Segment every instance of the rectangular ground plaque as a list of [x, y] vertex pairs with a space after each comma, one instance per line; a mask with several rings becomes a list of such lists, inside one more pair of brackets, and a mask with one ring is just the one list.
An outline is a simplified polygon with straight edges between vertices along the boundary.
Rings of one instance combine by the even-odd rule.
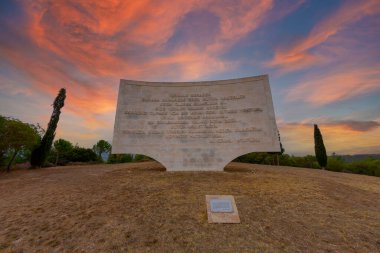
[[208, 223], [240, 223], [240, 220], [235, 201], [233, 196], [229, 195], [206, 195], [206, 200], [208, 219]]
[[223, 213], [229, 213], [233, 212], [232, 201], [229, 199], [212, 199], [210, 200], [211, 208], [211, 212], [216, 213], [220, 212]]

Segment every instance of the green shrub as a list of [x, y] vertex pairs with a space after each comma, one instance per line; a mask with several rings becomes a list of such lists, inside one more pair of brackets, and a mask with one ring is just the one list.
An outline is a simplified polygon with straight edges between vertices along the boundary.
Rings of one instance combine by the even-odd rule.
[[111, 154], [108, 159], [108, 163], [114, 164], [115, 163], [125, 163], [132, 162], [133, 160], [133, 156], [130, 154]]
[[368, 158], [368, 159], [360, 161], [356, 161], [348, 164], [347, 169], [349, 171], [353, 172], [353, 173], [370, 175], [373, 176], [380, 176], [380, 160], [379, 160], [372, 158]]
[[75, 146], [68, 154], [68, 157], [70, 157], [70, 161], [75, 162], [85, 162], [98, 161], [98, 157], [97, 155], [92, 149]]
[[328, 159], [327, 168], [325, 169], [332, 171], [342, 172], [343, 171], [347, 171], [348, 164], [344, 162], [344, 160], [340, 157], [329, 157]]
[[280, 165], [287, 166], [299, 167], [308, 168], [313, 168], [315, 169], [320, 168], [316, 159], [315, 156], [307, 155], [309, 156], [302, 157], [290, 156], [286, 154], [279, 156], [280, 160]]
[[136, 154], [134, 158], [134, 161], [144, 161], [151, 160], [151, 158], [147, 156], [140, 154]]
[[251, 163], [258, 164], [268, 164], [270, 165], [275, 164], [275, 160], [274, 156], [277, 154], [272, 154], [260, 152], [252, 152], [254, 153], [249, 153], [241, 156], [233, 160], [235, 162]]

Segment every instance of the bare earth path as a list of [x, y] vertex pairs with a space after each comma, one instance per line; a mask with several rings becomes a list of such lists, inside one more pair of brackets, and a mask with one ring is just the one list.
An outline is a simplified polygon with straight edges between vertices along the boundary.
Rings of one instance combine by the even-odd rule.
[[[51, 168], [28, 171], [16, 171], [9, 174], [0, 173], [0, 252], [214, 252], [380, 252], [380, 178], [308, 169], [266, 166], [232, 163], [227, 166], [225, 172], [165, 172], [159, 164], [154, 162], [111, 165], [94, 165]], [[234, 194], [242, 224], [208, 224], [205, 203], [205, 194]]]

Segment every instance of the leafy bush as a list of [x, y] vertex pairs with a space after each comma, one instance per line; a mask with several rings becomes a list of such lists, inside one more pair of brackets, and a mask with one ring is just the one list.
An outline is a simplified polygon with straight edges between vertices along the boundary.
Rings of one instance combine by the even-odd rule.
[[251, 163], [264, 164], [275, 164], [275, 162], [274, 155], [267, 153], [259, 152], [257, 153], [249, 153], [241, 156], [233, 160], [235, 162]]
[[341, 157], [337, 156], [338, 157], [333, 156], [328, 158], [327, 168], [325, 169], [332, 171], [342, 172], [343, 171], [347, 171], [347, 166], [348, 164], [344, 162], [344, 161]]
[[286, 154], [280, 156], [280, 165], [287, 166], [298, 167], [309, 168], [313, 168], [315, 169], [320, 168], [315, 156], [308, 155], [304, 157], [302, 157], [290, 156]]
[[134, 161], [144, 161], [151, 160], [151, 158], [147, 156], [140, 154], [136, 154], [134, 158]]
[[348, 164], [347, 169], [347, 170], [353, 172], [351, 173], [364, 174], [374, 176], [380, 176], [380, 160], [379, 160], [372, 158], [368, 158], [368, 159], [360, 161], [353, 162]]
[[[55, 141], [53, 146], [54, 148], [48, 158], [49, 162], [50, 162], [56, 165], [64, 165], [71, 161], [70, 155], [74, 147], [72, 143], [66, 140], [62, 139], [59, 139]], [[52, 156], [54, 157], [52, 161]]]
[[144, 161], [153, 160], [153, 159], [147, 156], [140, 154], [135, 154], [134, 156], [131, 154], [111, 154], [108, 159], [108, 163], [114, 164], [117, 163], [122, 163], [135, 162]]
[[125, 163], [132, 162], [133, 160], [133, 156], [130, 154], [111, 154], [108, 159], [108, 163], [114, 164], [117, 163]]
[[102, 158], [102, 154], [104, 153], [108, 153], [110, 152], [112, 147], [110, 143], [104, 140], [99, 140], [93, 147], [93, 151], [98, 155], [99, 159], [99, 160], [103, 161]]
[[85, 162], [98, 161], [98, 157], [97, 155], [92, 149], [75, 146], [68, 154], [69, 158], [70, 156], [70, 161], [75, 162]]

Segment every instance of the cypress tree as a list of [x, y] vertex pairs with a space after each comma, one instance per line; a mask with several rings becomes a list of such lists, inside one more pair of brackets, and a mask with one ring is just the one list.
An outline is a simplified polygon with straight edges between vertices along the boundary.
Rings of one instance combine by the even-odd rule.
[[48, 124], [48, 127], [43, 137], [39, 146], [35, 149], [33, 151], [31, 155], [31, 165], [34, 167], [41, 167], [44, 163], [51, 148], [55, 135], [55, 133], [59, 119], [60, 113], [61, 113], [61, 109], [64, 105], [64, 101], [66, 97], [66, 91], [63, 87], [59, 92], [53, 104], [53, 112], [51, 116], [50, 120]]
[[314, 136], [315, 148], [315, 152], [316, 158], [318, 162], [322, 169], [326, 169], [325, 168], [327, 165], [327, 157], [326, 150], [324, 144], [322, 135], [317, 125], [315, 123], [314, 125]]
[[282, 144], [279, 131], [278, 132], [278, 137], [280, 144], [280, 149], [281, 151], [280, 150], [281, 155], [284, 154], [285, 150]]

